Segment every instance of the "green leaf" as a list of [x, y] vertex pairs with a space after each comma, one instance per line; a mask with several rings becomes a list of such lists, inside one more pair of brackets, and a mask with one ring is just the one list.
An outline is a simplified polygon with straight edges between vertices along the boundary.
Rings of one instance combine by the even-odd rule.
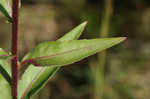
[[[25, 99], [29, 99], [32, 95], [39, 91], [48, 80], [58, 71], [60, 67], [35, 67], [34, 65], [30, 65], [25, 72], [21, 78], [21, 80], [19, 82], [19, 90], [18, 88], [19, 95], [19, 99], [22, 97], [25, 97]], [[71, 31], [58, 40], [59, 41], [68, 41], [78, 39], [82, 33], [87, 23], [88, 22], [85, 22], [75, 28]], [[29, 53], [23, 58], [26, 59], [25, 57], [29, 57], [27, 56], [31, 53]]]
[[12, 22], [11, 11], [11, 7], [9, 3], [9, 0], [0, 0], [0, 10], [7, 18], [9, 22]]
[[53, 68], [49, 67], [35, 67], [34, 65], [30, 65], [21, 78], [21, 80], [19, 80], [19, 90], [18, 88], [19, 95], [19, 99], [23, 99], [21, 98], [27, 99], [31, 99], [29, 98], [43, 87], [43, 86], [48, 80], [49, 79], [53, 76], [58, 69], [59, 68], [54, 67], [56, 68], [52, 67]]
[[126, 38], [105, 38], [101, 39], [83, 40], [77, 40], [61, 42], [60, 41], [52, 42], [47, 42], [39, 44], [36, 48], [33, 49], [26, 59], [31, 61], [31, 63], [33, 63], [39, 66], [62, 66], [74, 63], [75, 62], [79, 61], [87, 57], [97, 53], [98, 52], [102, 51], [119, 43], [125, 39]]
[[0, 72], [3, 76], [8, 82], [9, 83], [11, 83], [11, 69], [9, 63], [8, 65], [8, 60], [11, 56], [2, 49], [0, 47]]
[[11, 78], [10, 74], [11, 76], [10, 67], [7, 61], [8, 56], [8, 52], [7, 54], [3, 49], [0, 48], [0, 99], [12, 99], [11, 94], [11, 88], [10, 87], [11, 79], [10, 76]]
[[12, 99], [11, 92], [11, 88], [9, 83], [4, 79], [2, 75], [0, 75], [0, 99]]

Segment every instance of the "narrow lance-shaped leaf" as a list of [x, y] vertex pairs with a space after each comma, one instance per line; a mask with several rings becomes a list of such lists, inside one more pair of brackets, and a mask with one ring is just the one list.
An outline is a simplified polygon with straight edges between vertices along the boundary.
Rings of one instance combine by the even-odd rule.
[[101, 39], [83, 40], [77, 40], [62, 42], [57, 41], [55, 42], [47, 42], [39, 44], [34, 50], [32, 50], [30, 54], [26, 57], [26, 61], [29, 60], [30, 62], [39, 66], [62, 66], [66, 65], [71, 64], [89, 56], [97, 53], [98, 52], [102, 51], [119, 43], [125, 39], [126, 38], [105, 38]]
[[7, 18], [9, 22], [12, 22], [12, 19], [11, 14], [12, 16], [11, 7], [9, 1], [10, 0], [0, 0], [0, 10]]
[[[34, 65], [30, 65], [25, 72], [22, 77], [20, 81], [19, 82], [19, 88], [18, 90], [19, 94], [19, 98], [21, 98], [25, 97], [25, 99], [28, 99], [39, 90], [40, 90], [45, 83], [55, 74], [60, 67], [35, 67]], [[82, 33], [87, 23], [88, 22], [85, 22], [81, 24], [65, 35], [58, 40], [59, 41], [68, 41], [78, 39]], [[28, 57], [29, 54], [28, 54], [24, 57]]]

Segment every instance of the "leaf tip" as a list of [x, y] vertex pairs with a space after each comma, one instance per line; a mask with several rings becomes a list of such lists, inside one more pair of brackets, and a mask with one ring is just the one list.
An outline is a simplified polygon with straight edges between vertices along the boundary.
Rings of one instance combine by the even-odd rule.
[[81, 24], [84, 26], [86, 26], [88, 22], [89, 21], [86, 21]]
[[127, 39], [127, 37], [122, 37], [122, 39], [123, 41]]

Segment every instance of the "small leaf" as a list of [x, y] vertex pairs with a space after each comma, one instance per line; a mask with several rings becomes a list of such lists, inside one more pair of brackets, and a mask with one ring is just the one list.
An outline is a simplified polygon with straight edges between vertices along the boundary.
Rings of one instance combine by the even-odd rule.
[[125, 39], [126, 38], [107, 38], [101, 39], [83, 40], [77, 40], [61, 42], [60, 41], [52, 42], [47, 42], [39, 44], [36, 48], [32, 50], [26, 59], [27, 60], [31, 60], [31, 63], [34, 63], [39, 66], [62, 66], [74, 63], [75, 62], [82, 60], [82, 59], [97, 53], [98, 52], [102, 51], [119, 43]]
[[[60, 67], [35, 67], [34, 65], [30, 65], [25, 72], [21, 78], [21, 80], [19, 80], [19, 88], [18, 90], [19, 94], [19, 98], [23, 98], [28, 99], [39, 90], [40, 90], [41, 87], [42, 89], [43, 84], [44, 86], [46, 82], [58, 71]], [[59, 41], [68, 41], [78, 39], [82, 33], [85, 27], [87, 22], [85, 22], [81, 24], [68, 33], [58, 40]], [[31, 53], [28, 53], [24, 58], [25, 60], [25, 57], [29, 57], [27, 56]]]
[[11, 7], [8, 0], [0, 0], [0, 10], [7, 18], [9, 22], [12, 22], [11, 11]]

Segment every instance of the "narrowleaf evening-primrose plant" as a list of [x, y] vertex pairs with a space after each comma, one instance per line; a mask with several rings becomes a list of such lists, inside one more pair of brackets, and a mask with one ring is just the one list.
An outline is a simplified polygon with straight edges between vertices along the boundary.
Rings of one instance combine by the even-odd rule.
[[[115, 45], [118, 44], [126, 39], [125, 37], [109, 38], [94, 39], [86, 40], [76, 40], [79, 38], [83, 31], [87, 23], [88, 22], [85, 22], [78, 26], [68, 33], [56, 41], [46, 42], [41, 43], [36, 47], [24, 56], [24, 57], [19, 63], [18, 58], [18, 28], [19, 0], [0, 0], [0, 10], [5, 16], [9, 22], [12, 26], [12, 48], [11, 52], [5, 52], [1, 47], [0, 50], [0, 73], [1, 71], [0, 80], [0, 99], [29, 99], [40, 90], [51, 77], [59, 70], [61, 66], [65, 66], [81, 60], [98, 52], [102, 51]], [[8, 60], [11, 60], [11, 64], [9, 64]]]

